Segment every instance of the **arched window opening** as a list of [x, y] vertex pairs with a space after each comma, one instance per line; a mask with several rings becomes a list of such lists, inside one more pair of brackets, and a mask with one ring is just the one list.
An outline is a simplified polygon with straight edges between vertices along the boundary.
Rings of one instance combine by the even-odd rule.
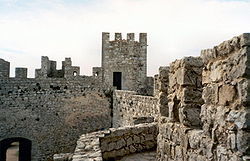
[[77, 76], [77, 72], [75, 70], [73, 73], [73, 76]]
[[32, 144], [30, 140], [24, 138], [20, 138], [19, 137], [15, 138], [8, 138], [0, 141], [0, 161], [31, 161], [31, 144]]

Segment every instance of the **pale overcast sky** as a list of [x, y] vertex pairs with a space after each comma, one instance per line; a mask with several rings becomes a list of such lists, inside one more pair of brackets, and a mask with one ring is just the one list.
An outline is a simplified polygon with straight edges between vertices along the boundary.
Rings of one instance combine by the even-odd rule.
[[223, 41], [245, 32], [250, 32], [250, 0], [46, 0], [0, 0], [0, 57], [11, 62], [11, 75], [14, 76], [14, 67], [28, 67], [29, 77], [34, 77], [34, 68], [40, 68], [41, 55], [48, 56], [50, 59], [58, 61], [58, 67], [61, 68], [61, 62], [66, 57], [71, 57], [74, 65], [81, 67], [81, 74], [90, 75], [92, 67], [101, 65], [101, 32], [111, 32], [111, 38], [114, 32], [122, 32], [125, 38], [125, 33], [132, 32], [136, 33], [143, 32], [148, 32], [148, 75], [153, 75], [157, 73], [159, 66], [165, 66], [176, 59], [186, 56], [198, 56], [201, 49], [210, 48], [218, 44]]

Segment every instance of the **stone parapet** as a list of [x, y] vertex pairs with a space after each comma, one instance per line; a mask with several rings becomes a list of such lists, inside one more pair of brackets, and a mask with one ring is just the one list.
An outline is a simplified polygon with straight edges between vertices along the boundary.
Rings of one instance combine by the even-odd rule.
[[155, 118], [153, 120], [157, 119], [158, 115], [159, 115], [159, 111], [157, 107], [157, 97], [136, 95], [136, 92], [131, 91], [127, 91], [115, 90], [113, 96], [113, 127], [118, 127], [123, 126], [134, 125], [136, 121], [138, 118], [143, 117], [151, 117]]
[[78, 141], [73, 157], [73, 161], [92, 160], [98, 161], [107, 160], [117, 159], [130, 154], [141, 152], [149, 150], [154, 150], [156, 147], [156, 138], [158, 131], [156, 123], [152, 123], [148, 124], [142, 124], [134, 126], [130, 126], [118, 128], [111, 128], [108, 130], [101, 131], [82, 135]]

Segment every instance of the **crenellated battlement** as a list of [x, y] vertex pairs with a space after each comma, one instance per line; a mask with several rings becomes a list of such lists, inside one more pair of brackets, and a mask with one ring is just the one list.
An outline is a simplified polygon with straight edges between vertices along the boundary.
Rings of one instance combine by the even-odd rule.
[[108, 32], [103, 32], [102, 35], [102, 39], [103, 43], [116, 42], [122, 41], [123, 42], [135, 42], [143, 44], [146, 44], [147, 42], [147, 33], [139, 33], [139, 39], [137, 42], [135, 39], [135, 33], [127, 33], [127, 36], [125, 40], [122, 36], [122, 33], [114, 33], [114, 40], [110, 40], [110, 33]]

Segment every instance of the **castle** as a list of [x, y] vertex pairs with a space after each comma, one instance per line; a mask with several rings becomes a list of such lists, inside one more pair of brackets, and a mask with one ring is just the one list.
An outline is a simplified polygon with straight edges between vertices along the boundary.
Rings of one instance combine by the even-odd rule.
[[41, 69], [36, 69], [35, 78], [27, 78], [27, 68], [16, 68], [15, 78], [9, 78], [10, 63], [0, 58], [0, 161], [6, 161], [6, 152], [12, 142], [19, 142], [19, 161], [25, 161], [29, 160], [36, 161], [65, 161], [69, 160], [80, 161], [121, 160], [125, 158], [133, 158], [132, 154], [153, 153], [156, 161], [190, 161], [211, 160], [223, 161], [250, 160], [249, 105], [249, 74], [250, 34], [246, 33], [226, 41], [211, 49], [202, 50], [200, 57], [187, 57], [173, 62], [168, 66], [158, 68], [160, 72], [153, 77], [147, 77], [147, 33], [141, 33], [137, 42], [132, 33], [127, 34], [127, 39], [122, 39], [121, 33], [115, 33], [115, 40], [110, 40], [109, 33], [102, 33], [102, 62], [101, 67], [93, 67], [93, 76], [80, 76], [80, 67], [72, 66], [71, 58], [66, 58], [62, 63], [62, 70], [57, 70], [55, 61], [51, 61], [48, 57], [42, 56]]

